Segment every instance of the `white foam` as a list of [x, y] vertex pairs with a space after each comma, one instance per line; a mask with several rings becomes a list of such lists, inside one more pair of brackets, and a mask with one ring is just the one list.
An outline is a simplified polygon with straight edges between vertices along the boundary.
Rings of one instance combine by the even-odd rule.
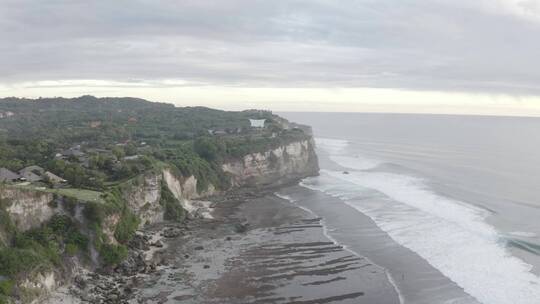
[[284, 200], [288, 201], [295, 204], [296, 200], [294, 200], [291, 196], [283, 194], [278, 193], [274, 193], [274, 195]]
[[349, 141], [345, 140], [338, 139], [322, 138], [315, 138], [315, 140], [317, 147], [318, 148], [323, 150], [330, 154], [334, 154], [333, 155], [344, 152], [347, 147], [348, 145], [349, 147]]
[[315, 138], [317, 147], [328, 154], [331, 160], [339, 164], [344, 167], [356, 170], [365, 170], [372, 169], [376, 167], [382, 163], [381, 161], [373, 159], [369, 159], [360, 155], [352, 156], [347, 155], [347, 148], [350, 144], [350, 142], [345, 140], [334, 139], [324, 138]]
[[[538, 304], [540, 300], [540, 278], [530, 272], [532, 267], [516, 257], [512, 256], [499, 241], [499, 235], [495, 229], [484, 221], [487, 214], [482, 210], [462, 202], [443, 197], [429, 190], [421, 179], [392, 173], [356, 171], [346, 176], [340, 172], [323, 170], [320, 177], [309, 179], [303, 182], [304, 187], [319, 190], [336, 197], [373, 219], [377, 225], [398, 243], [416, 252], [432, 265], [461, 287], [469, 294], [485, 304]], [[373, 195], [378, 195], [378, 199], [365, 199]]]

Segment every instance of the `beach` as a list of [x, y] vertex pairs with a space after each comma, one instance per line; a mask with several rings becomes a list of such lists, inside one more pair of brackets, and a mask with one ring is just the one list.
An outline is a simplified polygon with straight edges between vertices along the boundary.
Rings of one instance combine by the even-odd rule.
[[214, 198], [211, 204], [210, 218], [192, 218], [180, 224], [168, 223], [147, 227], [132, 244], [130, 256], [122, 265], [108, 273], [87, 273], [75, 278], [73, 286], [59, 289], [47, 303], [156, 303], [257, 303], [284, 303], [293, 304], [338, 303], [400, 304], [400, 298], [386, 271], [369, 260], [342, 246], [328, 236], [323, 220], [307, 210], [276, 194], [282, 188], [234, 193]]
[[213, 219], [197, 220], [189, 223], [188, 233], [168, 241], [162, 257], [169, 263], [156, 272], [143, 278], [139, 286], [134, 286], [135, 294], [129, 303], [295, 303], [299, 304], [318, 303], [400, 303], [395, 289], [388, 279], [385, 271], [365, 258], [352, 253], [330, 239], [325, 235], [321, 220], [310, 213], [269, 192], [239, 201], [231, 199], [214, 204]]

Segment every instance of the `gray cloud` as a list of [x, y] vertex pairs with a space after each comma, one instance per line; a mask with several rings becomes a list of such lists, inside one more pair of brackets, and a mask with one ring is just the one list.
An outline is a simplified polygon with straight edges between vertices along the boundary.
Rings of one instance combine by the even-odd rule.
[[0, 83], [6, 84], [29, 81], [73, 79], [99, 79], [117, 81], [154, 82], [161, 79], [181, 79], [201, 84], [241, 86], [296, 87], [372, 87], [518, 94], [540, 94], [540, 62], [537, 58], [540, 48], [540, 1], [498, 0], [452, 0], [348, 0], [208, 0], [158, 1], [154, 0], [76, 1], [0, 0]]

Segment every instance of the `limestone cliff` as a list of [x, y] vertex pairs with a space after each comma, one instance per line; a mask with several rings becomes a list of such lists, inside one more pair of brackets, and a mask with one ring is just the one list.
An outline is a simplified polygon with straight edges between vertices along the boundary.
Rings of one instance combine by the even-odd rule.
[[50, 193], [11, 188], [2, 188], [0, 191], [0, 200], [7, 202], [5, 208], [11, 219], [11, 220], [20, 231], [25, 231], [31, 228], [39, 227], [42, 223], [50, 219], [55, 212], [51, 207], [50, 204], [53, 200], [53, 195]]
[[[100, 202], [87, 202], [57, 194], [48, 193], [46, 189], [26, 189], [15, 186], [0, 186], [0, 217], [7, 215], [17, 231], [22, 232], [45, 225], [56, 215], [68, 216], [89, 240], [88, 253], [81, 252], [74, 256], [65, 254], [66, 248], [60, 246], [64, 266], [56, 268], [47, 267], [37, 268], [26, 276], [25, 280], [18, 283], [21, 288], [34, 291], [31, 299], [23, 299], [24, 303], [37, 303], [50, 291], [68, 282], [75, 271], [79, 271], [83, 268], [90, 269], [100, 266], [103, 244], [122, 247], [126, 245], [126, 236], [145, 225], [165, 221], [171, 203], [177, 205], [183, 216], [202, 217], [209, 217], [208, 204], [204, 199], [228, 190], [241, 187], [268, 186], [287, 184], [308, 176], [317, 175], [319, 169], [313, 139], [306, 139], [287, 143], [264, 152], [250, 153], [239, 158], [226, 160], [221, 168], [230, 178], [229, 189], [217, 188], [210, 183], [205, 183], [206, 187], [202, 190], [195, 175], [183, 176], [178, 169], [165, 165], [145, 173], [104, 192]], [[9, 235], [0, 224], [0, 247], [8, 244]], [[94, 217], [99, 214], [103, 216], [98, 222]], [[102, 209], [92, 213], [95, 208]], [[99, 231], [95, 230], [98, 223]]]
[[196, 177], [192, 175], [185, 177], [175, 173], [169, 168], [165, 168], [160, 171], [150, 172], [138, 177], [129, 187], [124, 187], [122, 192], [123, 196], [131, 210], [139, 217], [141, 226], [148, 224], [158, 223], [164, 221], [164, 217], [165, 207], [162, 202], [163, 190], [163, 186], [172, 193], [174, 197], [186, 212], [195, 212], [191, 201], [203, 197], [213, 195], [216, 193], [215, 187], [211, 184], [202, 192], [197, 192], [197, 185], [198, 181]]
[[254, 186], [279, 185], [289, 183], [300, 179], [309, 176], [317, 175], [319, 170], [317, 155], [315, 153], [314, 141], [310, 139], [290, 143], [268, 151], [260, 153], [253, 153], [246, 155], [240, 159], [227, 162], [223, 166], [223, 170], [231, 175], [233, 186]]

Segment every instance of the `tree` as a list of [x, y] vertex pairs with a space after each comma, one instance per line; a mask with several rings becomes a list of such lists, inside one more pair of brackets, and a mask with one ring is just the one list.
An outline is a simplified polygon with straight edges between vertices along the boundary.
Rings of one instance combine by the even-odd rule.
[[194, 143], [194, 149], [197, 154], [203, 158], [209, 161], [212, 161], [216, 159], [219, 151], [218, 146], [215, 142], [215, 141], [208, 137], [203, 137], [196, 139]]

